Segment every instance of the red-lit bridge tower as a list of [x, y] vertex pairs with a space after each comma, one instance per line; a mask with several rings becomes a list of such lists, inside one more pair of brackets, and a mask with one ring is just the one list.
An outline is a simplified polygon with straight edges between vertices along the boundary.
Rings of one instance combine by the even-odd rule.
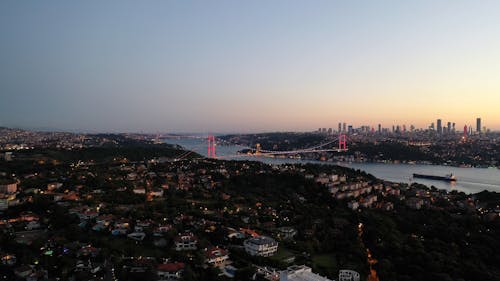
[[213, 135], [209, 135], [207, 138], [208, 143], [207, 156], [207, 157], [212, 158], [216, 158], [216, 145], [215, 138]]
[[345, 150], [343, 151], [347, 150], [347, 138], [345, 134], [340, 134], [339, 137], [339, 150]]

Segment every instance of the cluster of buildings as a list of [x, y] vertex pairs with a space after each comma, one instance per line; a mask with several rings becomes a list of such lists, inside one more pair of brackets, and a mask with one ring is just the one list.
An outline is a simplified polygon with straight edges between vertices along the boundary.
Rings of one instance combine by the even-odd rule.
[[411, 209], [418, 210], [423, 209], [446, 210], [459, 213], [465, 212], [470, 213], [478, 212], [478, 214], [486, 220], [492, 220], [497, 219], [500, 215], [500, 209], [498, 206], [490, 208], [485, 208], [478, 204], [472, 195], [463, 197], [459, 194], [437, 189], [430, 190], [426, 187], [418, 184], [410, 185], [406, 185], [384, 181], [377, 183], [372, 183], [362, 179], [352, 178], [342, 175], [321, 173], [317, 175], [306, 175], [306, 177], [315, 181], [325, 186], [334, 198], [345, 201], [351, 210], [356, 210], [364, 208], [375, 208], [387, 211], [393, 211], [396, 204], [401, 204]]
[[[312, 272], [311, 268], [304, 265], [300, 266], [292, 266], [287, 268], [286, 270], [280, 271], [279, 276], [279, 281], [335, 281], [322, 276]], [[340, 270], [339, 272], [338, 281], [360, 281], [360, 275], [358, 272], [350, 270]]]
[[316, 176], [312, 175], [306, 175], [307, 178], [314, 178], [315, 181], [327, 187], [333, 197], [339, 200], [348, 200], [348, 207], [353, 210], [357, 210], [359, 208], [378, 208], [386, 210], [392, 210], [394, 207], [393, 203], [388, 201], [384, 200], [387, 196], [399, 197], [401, 193], [398, 184], [391, 183], [387, 182], [383, 183], [371, 183], [363, 179], [349, 179], [346, 175], [327, 174], [323, 173]]
[[[370, 181], [363, 177], [340, 173], [328, 173], [307, 170], [299, 165], [269, 166], [261, 163], [221, 161], [206, 159], [167, 162], [157, 159], [132, 162], [116, 158], [103, 165], [97, 165], [91, 161], [80, 161], [50, 166], [35, 164], [14, 175], [0, 170], [0, 213], [0, 233], [13, 237], [11, 242], [31, 247], [39, 241], [48, 241], [32, 251], [38, 263], [28, 262], [13, 250], [4, 250], [0, 244], [0, 260], [10, 269], [14, 277], [23, 280], [42, 280], [47, 277], [53, 277], [58, 271], [39, 262], [49, 260], [64, 260], [71, 265], [65, 268], [68, 276], [82, 281], [82, 276], [99, 277], [119, 275], [153, 273], [158, 280], [180, 280], [188, 268], [215, 268], [222, 275], [235, 278], [238, 270], [233, 253], [250, 263], [261, 256], [263, 260], [273, 259], [292, 266], [285, 270], [260, 269], [269, 280], [332, 280], [314, 273], [308, 266], [294, 265], [296, 252], [280, 255], [289, 243], [299, 237], [313, 237], [313, 229], [299, 229], [292, 223], [297, 214], [287, 205], [280, 206], [251, 201], [235, 193], [221, 190], [227, 180], [236, 177], [254, 177], [258, 175], [294, 174], [327, 189], [332, 197], [343, 202], [351, 209], [378, 208], [390, 211], [398, 204], [414, 209], [431, 208], [448, 208], [474, 212], [479, 209], [472, 197], [464, 199], [454, 194], [417, 186], [401, 186], [387, 182]], [[135, 245], [161, 250], [162, 257], [149, 257], [147, 250], [127, 258], [123, 253], [117, 261], [109, 258], [103, 253], [113, 251], [123, 251]], [[338, 280], [360, 280], [360, 275], [356, 271], [340, 270]], [[35, 203], [40, 198], [53, 209], [27, 211], [22, 209]], [[494, 219], [491, 214], [499, 214], [493, 210], [481, 209], [481, 215], [488, 219]], [[297, 205], [307, 202], [308, 195], [296, 193]], [[65, 222], [78, 229], [65, 237]], [[93, 243], [88, 242], [87, 235], [92, 237]], [[176, 205], [176, 200], [182, 200], [182, 204]], [[132, 249], [140, 252], [140, 247]]]
[[[2, 211], [10, 211], [11, 207], [33, 202], [36, 197], [42, 197], [67, 210], [67, 215], [77, 218], [78, 226], [83, 233], [88, 232], [97, 237], [119, 241], [119, 243], [151, 243], [155, 247], [178, 253], [187, 258], [198, 252], [203, 256], [203, 267], [219, 269], [222, 275], [233, 278], [238, 270], [233, 264], [230, 254], [236, 243], [249, 257], [256, 256], [270, 258], [276, 255], [279, 250], [279, 241], [293, 240], [298, 231], [290, 225], [277, 224], [277, 220], [288, 221], [292, 219], [291, 214], [280, 214], [279, 210], [259, 203], [254, 206], [242, 204], [228, 204], [222, 209], [209, 208], [193, 199], [190, 207], [200, 212], [200, 216], [189, 215], [179, 210], [176, 214], [138, 218], [127, 214], [136, 214], [136, 208], [146, 202], [165, 204], [167, 191], [190, 192], [196, 191], [209, 199], [227, 178], [242, 174], [269, 173], [297, 170], [292, 166], [259, 170], [246, 164], [240, 165], [228, 162], [218, 162], [211, 160], [197, 160], [186, 162], [159, 163], [157, 159], [152, 161], [131, 162], [115, 161], [102, 170], [91, 162], [79, 161], [64, 168], [58, 165], [58, 172], [41, 170], [35, 165], [32, 171], [13, 176], [4, 173], [0, 188], [2, 198], [15, 198], [16, 204], [9, 204], [13, 200], [3, 201]], [[1, 216], [0, 230], [15, 237], [14, 241], [28, 246], [41, 239], [49, 241], [40, 255], [55, 258], [65, 258], [73, 261], [70, 276], [108, 276], [119, 272], [129, 274], [153, 272], [159, 280], [180, 280], [187, 265], [186, 259], [162, 261], [152, 257], [138, 256], [120, 259], [119, 264], [103, 256], [101, 247], [80, 241], [65, 242], [52, 231], [50, 225], [55, 223], [45, 213], [23, 212], [16, 217]], [[42, 280], [48, 276], [53, 276], [54, 272], [38, 264], [20, 264], [15, 253], [1, 252], [3, 262], [12, 268], [13, 275], [22, 280]], [[231, 243], [221, 244], [207, 243], [202, 237], [215, 231], [222, 231]], [[90, 186], [86, 183], [99, 177], [107, 181], [106, 186]], [[142, 200], [137, 204], [119, 201], [122, 196]], [[223, 202], [230, 200], [232, 195], [222, 193], [216, 200]], [[239, 222], [223, 222], [224, 215], [237, 218]], [[270, 221], [258, 222], [262, 217], [274, 218]], [[170, 168], [155, 169], [156, 165], [165, 165]], [[106, 198], [107, 194], [112, 192], [116, 198]], [[25, 182], [35, 183], [26, 187]], [[218, 220], [206, 219], [207, 215]]]
[[[382, 127], [382, 124], [378, 124], [376, 128], [369, 125], [364, 125], [355, 128], [353, 125], [343, 122], [339, 122], [337, 128], [318, 128], [317, 132], [330, 135], [343, 133], [345, 134], [366, 133], [389, 134], [389, 133], [398, 134], [417, 131], [416, 127], [413, 125], [408, 126], [404, 125], [394, 125], [390, 128]], [[461, 133], [462, 131], [456, 127], [456, 122], [447, 122], [445, 126], [441, 119], [436, 119], [436, 126], [433, 122], [427, 129], [427, 130], [435, 132], [439, 135], [456, 133], [457, 132]], [[484, 133], [488, 131], [484, 126], [483, 128], [481, 118], [477, 117], [474, 130], [471, 125], [464, 125], [464, 134], [467, 135]]]
[[[47, 148], [49, 147], [63, 149], [74, 149], [88, 147], [99, 146], [105, 143], [116, 143], [116, 140], [111, 139], [104, 136], [94, 135], [79, 134], [64, 132], [39, 132], [26, 130], [6, 128], [0, 127], [0, 150], [9, 150], [11, 151], [38, 148]], [[10, 154], [0, 155], [0, 158], [8, 159]]]

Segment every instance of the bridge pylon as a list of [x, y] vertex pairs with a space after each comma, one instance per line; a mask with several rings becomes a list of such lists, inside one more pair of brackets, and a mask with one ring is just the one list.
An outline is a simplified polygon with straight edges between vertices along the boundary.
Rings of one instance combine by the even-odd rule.
[[339, 150], [345, 150], [343, 151], [347, 150], [347, 138], [345, 134], [340, 134], [339, 137]]
[[207, 153], [207, 157], [212, 158], [216, 158], [216, 145], [215, 136], [211, 135], [208, 135], [207, 140], [208, 144]]

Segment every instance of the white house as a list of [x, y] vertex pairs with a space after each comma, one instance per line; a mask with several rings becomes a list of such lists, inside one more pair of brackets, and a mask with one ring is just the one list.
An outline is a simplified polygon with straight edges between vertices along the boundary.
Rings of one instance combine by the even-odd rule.
[[280, 281], [334, 281], [332, 280], [327, 278], [319, 275], [312, 272], [312, 269], [304, 265], [299, 266], [295, 265], [290, 267], [289, 267], [285, 270], [280, 272]]
[[244, 245], [245, 251], [249, 254], [253, 256], [262, 256], [266, 257], [274, 255], [278, 249], [278, 242], [272, 238], [265, 236], [261, 236], [257, 237], [251, 238], [244, 241]]

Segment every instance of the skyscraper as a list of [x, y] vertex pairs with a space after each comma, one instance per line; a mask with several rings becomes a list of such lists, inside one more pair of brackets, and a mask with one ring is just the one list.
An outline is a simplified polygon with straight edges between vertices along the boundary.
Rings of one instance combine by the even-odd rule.
[[441, 119], [437, 119], [437, 132], [438, 134], [442, 134], [442, 122], [441, 124], [442, 120]]
[[342, 130], [342, 125], [339, 121], [338, 126], [338, 132], [339, 134]]
[[481, 131], [481, 118], [477, 118], [476, 121], [476, 130], [479, 134]]
[[381, 124], [378, 124], [378, 133], [381, 133]]

